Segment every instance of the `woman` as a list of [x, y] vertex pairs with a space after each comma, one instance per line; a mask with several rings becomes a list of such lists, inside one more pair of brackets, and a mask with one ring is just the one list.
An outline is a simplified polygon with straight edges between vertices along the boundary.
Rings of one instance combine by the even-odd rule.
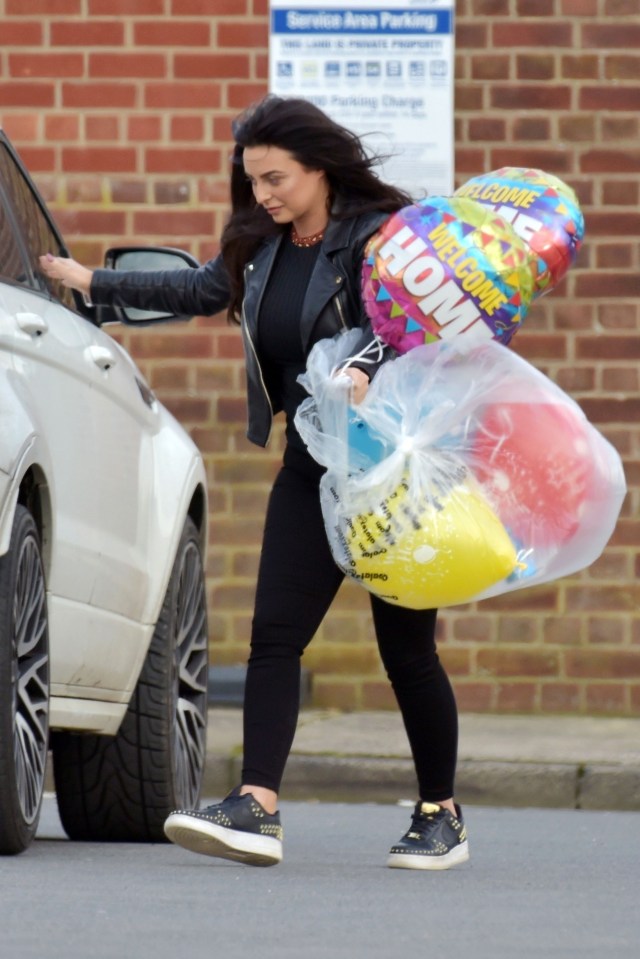
[[[354, 352], [359, 358], [345, 370], [352, 381], [352, 402], [361, 402], [383, 357], [359, 299], [360, 273], [365, 243], [390, 213], [411, 203], [411, 197], [378, 179], [359, 139], [304, 99], [267, 97], [235, 121], [231, 177], [232, 214], [221, 239], [221, 255], [198, 269], [155, 273], [91, 271], [72, 260], [48, 256], [41, 259], [43, 272], [89, 295], [93, 302], [208, 316], [226, 308], [230, 319], [241, 323], [247, 365], [249, 440], [264, 447], [269, 441], [273, 415], [283, 410], [286, 418], [286, 450], [269, 499], [258, 578], [244, 701], [244, 760], [241, 784], [221, 802], [201, 810], [177, 810], [169, 816], [165, 826], [167, 837], [189, 850], [257, 865], [273, 865], [282, 859], [282, 830], [277, 804], [281, 780], [296, 728], [299, 702], [300, 660], [337, 592], [344, 575], [333, 561], [325, 533], [319, 498], [319, 482], [323, 469], [311, 458], [294, 426], [295, 411], [306, 394], [297, 381], [313, 343], [356, 326], [363, 332]], [[457, 744], [457, 713], [453, 692], [435, 649], [436, 612], [404, 609], [371, 596], [373, 620], [381, 657], [397, 698], [412, 749], [420, 792], [409, 831], [390, 851], [389, 866], [443, 870], [469, 857], [461, 809], [452, 801]]]

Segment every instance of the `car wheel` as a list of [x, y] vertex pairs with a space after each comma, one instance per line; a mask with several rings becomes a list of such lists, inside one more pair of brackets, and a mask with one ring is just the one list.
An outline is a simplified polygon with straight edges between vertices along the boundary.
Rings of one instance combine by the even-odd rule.
[[0, 854], [14, 854], [25, 851], [36, 834], [44, 789], [48, 744], [49, 694], [49, 645], [45, 582], [38, 531], [32, 516], [24, 506], [18, 505], [14, 518], [9, 551], [0, 558]]
[[161, 612], [144, 665], [127, 712], [116, 737], [57, 732], [51, 736], [55, 785], [61, 822], [69, 837], [75, 840], [150, 842], [164, 841], [163, 824], [171, 809], [197, 805], [204, 769], [206, 751], [208, 648], [204, 572], [196, 526], [187, 518]]

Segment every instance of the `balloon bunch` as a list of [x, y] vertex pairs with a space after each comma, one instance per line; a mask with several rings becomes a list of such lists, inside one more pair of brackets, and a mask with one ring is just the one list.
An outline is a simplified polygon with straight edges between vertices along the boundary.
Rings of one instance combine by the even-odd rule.
[[411, 608], [439, 607], [476, 600], [565, 576], [589, 565], [601, 554], [614, 528], [627, 487], [618, 453], [587, 420], [575, 402], [526, 361], [504, 347], [520, 327], [533, 300], [557, 286], [575, 260], [584, 235], [584, 222], [575, 193], [559, 179], [539, 170], [507, 167], [469, 180], [453, 196], [428, 198], [394, 213], [369, 241], [362, 269], [362, 297], [375, 334], [400, 355], [381, 366], [358, 409], [349, 407], [349, 386], [334, 375], [346, 362], [361, 332], [355, 330], [313, 346], [302, 382], [312, 396], [299, 407], [295, 422], [312, 455], [327, 468], [320, 487], [323, 516], [334, 559], [346, 574], [386, 601]]
[[[328, 469], [321, 482], [322, 513], [334, 559], [346, 574], [386, 601], [412, 608], [440, 607], [476, 600], [549, 581], [586, 567], [600, 555], [614, 528], [626, 490], [620, 457], [569, 396], [522, 358], [493, 339], [476, 345], [463, 337], [422, 345], [383, 365], [372, 382], [364, 403], [350, 410], [347, 385], [341, 397], [335, 380], [325, 372], [338, 366], [359, 334], [354, 331], [331, 340], [320, 341], [311, 351], [304, 382], [312, 396], [299, 407], [295, 422], [312, 455]], [[353, 421], [356, 415], [360, 425], [354, 437]]]
[[432, 197], [402, 209], [390, 217], [368, 243], [362, 270], [362, 293], [366, 311], [379, 338], [400, 353], [429, 342], [461, 335], [478, 342], [493, 338], [507, 344], [523, 322], [533, 299], [557, 285], [575, 260], [584, 235], [584, 220], [574, 191], [559, 178], [535, 169], [506, 167], [469, 180], [450, 197]]

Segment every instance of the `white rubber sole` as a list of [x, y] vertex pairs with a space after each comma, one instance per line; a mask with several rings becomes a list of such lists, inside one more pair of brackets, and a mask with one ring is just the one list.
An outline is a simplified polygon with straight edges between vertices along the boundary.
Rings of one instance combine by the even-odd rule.
[[387, 861], [387, 866], [391, 868], [398, 868], [426, 870], [444, 870], [469, 860], [469, 851], [468, 842], [466, 841], [457, 846], [444, 856], [434, 856], [406, 853], [391, 853]]
[[172, 842], [190, 851], [209, 856], [235, 861], [254, 866], [272, 866], [282, 861], [282, 842], [278, 838], [237, 831], [180, 813], [176, 813], [169, 816], [164, 825], [164, 832]]

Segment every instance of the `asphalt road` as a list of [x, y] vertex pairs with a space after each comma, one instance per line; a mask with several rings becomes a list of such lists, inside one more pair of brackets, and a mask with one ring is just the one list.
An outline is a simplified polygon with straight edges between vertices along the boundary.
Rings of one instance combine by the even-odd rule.
[[435, 959], [603, 959], [637, 959], [640, 954], [640, 813], [468, 807], [465, 811], [470, 837], [471, 862], [450, 871], [430, 874], [384, 868], [387, 849], [407, 828], [410, 810], [396, 806], [294, 803], [282, 804], [286, 859], [279, 867], [257, 869], [198, 856], [169, 845], [140, 846], [71, 843], [63, 837], [53, 797], [46, 798], [37, 841], [26, 854], [0, 860], [0, 955], [9, 959], [232, 959], [254, 955], [255, 959], [389, 959], [414, 955]]

